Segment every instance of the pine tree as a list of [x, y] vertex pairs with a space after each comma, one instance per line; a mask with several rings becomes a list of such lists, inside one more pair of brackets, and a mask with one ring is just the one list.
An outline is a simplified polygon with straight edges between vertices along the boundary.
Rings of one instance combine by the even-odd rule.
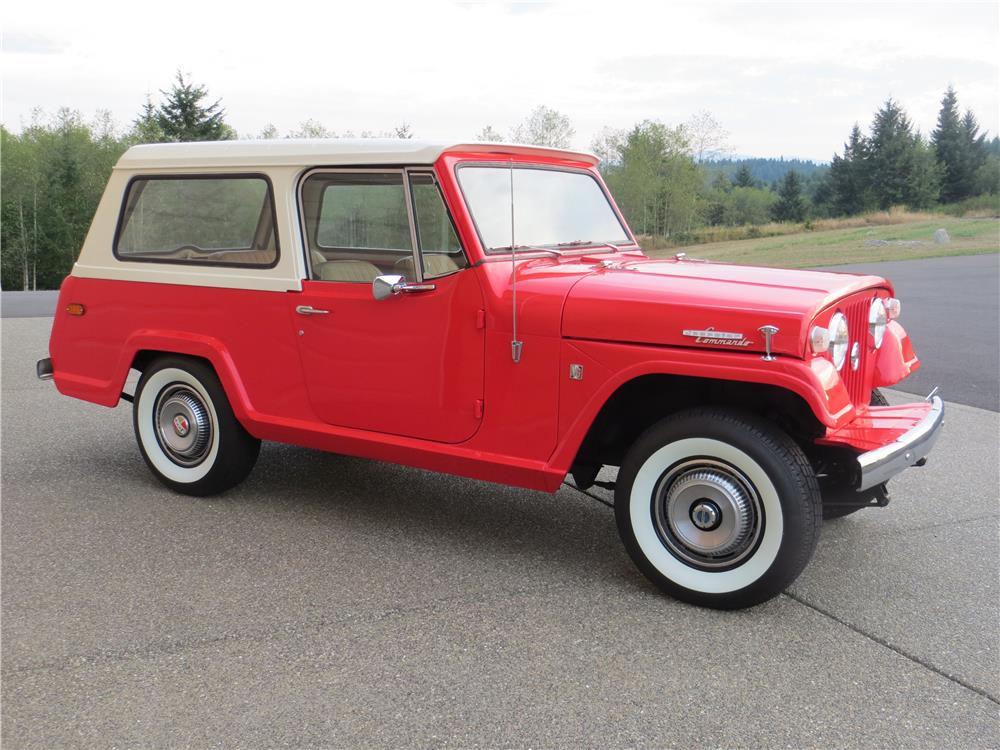
[[132, 142], [139, 143], [155, 143], [167, 140], [159, 121], [157, 110], [153, 104], [151, 98], [147, 95], [146, 101], [140, 114], [133, 122], [129, 137]]
[[912, 124], [899, 104], [889, 98], [876, 113], [872, 125], [870, 141], [871, 185], [879, 208], [884, 210], [896, 205], [905, 205], [908, 187], [909, 171], [909, 154], [912, 147]]
[[869, 188], [868, 165], [868, 143], [859, 126], [856, 122], [851, 132], [849, 139], [845, 144], [843, 156], [834, 155], [829, 175], [832, 211], [838, 215], [850, 215], [860, 213], [870, 208], [872, 201]]
[[802, 194], [802, 183], [796, 171], [790, 169], [782, 180], [778, 191], [779, 199], [772, 208], [772, 215], [775, 220], [781, 222], [789, 221], [794, 222], [800, 222], [805, 220], [807, 206]]
[[874, 116], [869, 143], [869, 184], [879, 208], [884, 210], [897, 205], [905, 205], [918, 208], [928, 206], [937, 200], [940, 190], [939, 169], [936, 164], [931, 151], [920, 134], [914, 131], [911, 123], [901, 106], [890, 98]]
[[733, 179], [733, 185], [736, 187], [755, 187], [756, 185], [755, 181], [749, 168], [746, 164], [741, 164]]
[[178, 71], [175, 82], [169, 92], [161, 91], [167, 100], [158, 108], [157, 119], [166, 140], [173, 141], [200, 141], [225, 140], [234, 137], [234, 132], [224, 121], [225, 112], [220, 105], [220, 99], [205, 107], [202, 102], [208, 94], [205, 86], [197, 86], [185, 80], [182, 73]]
[[970, 176], [965, 165], [963, 135], [955, 90], [949, 86], [942, 100], [936, 127], [931, 134], [931, 142], [942, 171], [941, 198], [944, 202], [952, 202], [965, 196]]
[[978, 122], [971, 110], [967, 110], [961, 121], [961, 148], [963, 172], [966, 178], [960, 198], [973, 195], [977, 193], [976, 177], [977, 173], [986, 162], [988, 154], [988, 149], [986, 141], [986, 133], [980, 134]]

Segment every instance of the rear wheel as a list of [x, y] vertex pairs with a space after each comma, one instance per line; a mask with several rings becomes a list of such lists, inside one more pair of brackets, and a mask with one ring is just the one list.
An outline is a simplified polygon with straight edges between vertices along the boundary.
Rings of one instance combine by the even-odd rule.
[[243, 481], [252, 469], [259, 453], [260, 441], [247, 433], [235, 417], [215, 372], [203, 361], [180, 357], [168, 357], [156, 361], [143, 372], [134, 397], [133, 424], [138, 444], [148, 467], [163, 484], [180, 493], [201, 496], [220, 493]]
[[677, 414], [654, 425], [640, 437], [624, 459], [616, 484], [615, 509], [619, 532], [633, 561], [652, 582], [672, 596], [698, 605], [727, 609], [751, 606], [773, 597], [795, 580], [810, 558], [818, 538], [821, 512], [819, 490], [812, 468], [799, 447], [787, 435], [768, 422], [748, 413], [705, 407]]

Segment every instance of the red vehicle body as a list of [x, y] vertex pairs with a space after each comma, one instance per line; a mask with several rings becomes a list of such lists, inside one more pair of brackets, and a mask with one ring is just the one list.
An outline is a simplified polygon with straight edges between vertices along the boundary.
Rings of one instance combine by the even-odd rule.
[[[657, 419], [692, 406], [739, 406], [781, 424], [817, 468], [829, 455], [841, 462], [924, 435], [905, 465], [922, 460], [940, 426], [940, 399], [894, 407], [870, 405], [872, 390], [897, 383], [920, 365], [906, 333], [896, 320], [887, 321], [881, 346], [872, 345], [867, 314], [873, 298], [892, 299], [893, 286], [880, 277], [734, 266], [686, 259], [648, 260], [630, 235], [627, 243], [558, 251], [534, 248], [498, 255], [486, 251], [456, 174], [460, 165], [482, 163], [586, 172], [604, 188], [592, 158], [538, 149], [466, 146], [443, 148], [430, 165], [468, 263], [462, 271], [436, 278], [428, 291], [376, 300], [369, 285], [300, 278], [299, 289], [248, 289], [213, 279], [193, 284], [128, 279], [78, 267], [63, 283], [51, 338], [50, 362], [39, 364], [61, 393], [113, 408], [121, 399], [130, 369], [142, 370], [162, 355], [183, 355], [210, 364], [238, 421], [250, 436], [552, 492], [572, 473], [584, 487], [602, 465], [620, 465], [630, 445]], [[852, 340], [860, 342], [858, 365], [838, 371], [828, 355], [810, 352], [810, 328], [827, 325], [838, 309], [846, 316]], [[294, 193], [279, 200], [276, 225], [282, 255], [303, 253]], [[112, 250], [97, 224], [118, 216], [123, 182], [110, 186], [87, 242], [113, 265]], [[740, 332], [740, 339], [691, 336], [691, 332]], [[179, 173], [219, 172], [224, 166], [193, 167], [184, 163]], [[860, 485], [858, 466], [849, 466], [851, 491]], [[521, 359], [512, 358], [515, 314]], [[163, 167], [134, 168], [125, 176], [162, 171]], [[774, 326], [769, 342], [760, 328]], [[328, 314], [300, 314], [303, 307]]]

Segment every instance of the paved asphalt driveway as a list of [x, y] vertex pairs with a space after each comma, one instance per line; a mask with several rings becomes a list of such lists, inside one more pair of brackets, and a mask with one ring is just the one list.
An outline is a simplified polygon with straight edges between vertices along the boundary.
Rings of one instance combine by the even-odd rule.
[[997, 413], [949, 402], [947, 425], [928, 465], [895, 479], [891, 505], [826, 524], [813, 562], [786, 595], [747, 612], [723, 613], [690, 607], [658, 594], [634, 568], [621, 548], [610, 509], [568, 487], [553, 496], [268, 443], [249, 481], [223, 497], [203, 500], [174, 495], [155, 482], [138, 456], [126, 403], [113, 411], [63, 397], [34, 377], [34, 360], [45, 351], [49, 319], [3, 320], [2, 649], [3, 747], [205, 746], [580, 746], [997, 747], [1000, 736], [1000, 614]]
[[990, 254], [832, 267], [828, 270], [881, 275], [893, 282], [897, 295], [902, 301], [902, 316], [900, 321], [910, 335], [917, 353], [922, 360], [922, 367], [896, 388], [924, 396], [937, 385], [946, 399], [995, 411], [1000, 409], [1000, 260], [1000, 254]]

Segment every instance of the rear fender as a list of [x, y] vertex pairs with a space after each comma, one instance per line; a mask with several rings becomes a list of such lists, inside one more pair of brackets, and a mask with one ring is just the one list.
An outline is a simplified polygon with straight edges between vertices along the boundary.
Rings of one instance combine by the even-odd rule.
[[236, 417], [248, 430], [254, 413], [250, 400], [230, 353], [221, 341], [213, 337], [185, 332], [140, 331], [135, 332], [128, 340], [117, 370], [123, 375], [119, 384], [124, 385], [124, 380], [136, 357], [142, 351], [160, 352], [165, 355], [176, 354], [203, 358], [210, 363], [218, 376]]
[[120, 400], [129, 372], [140, 353], [147, 352], [166, 356], [178, 355], [202, 358], [210, 363], [218, 376], [235, 414], [244, 427], [253, 422], [253, 410], [247, 393], [227, 348], [216, 338], [187, 332], [175, 331], [138, 330], [127, 339], [113, 368], [110, 380], [101, 380], [72, 373], [61, 372], [57, 366], [54, 379], [60, 393], [109, 407], [115, 407]]

